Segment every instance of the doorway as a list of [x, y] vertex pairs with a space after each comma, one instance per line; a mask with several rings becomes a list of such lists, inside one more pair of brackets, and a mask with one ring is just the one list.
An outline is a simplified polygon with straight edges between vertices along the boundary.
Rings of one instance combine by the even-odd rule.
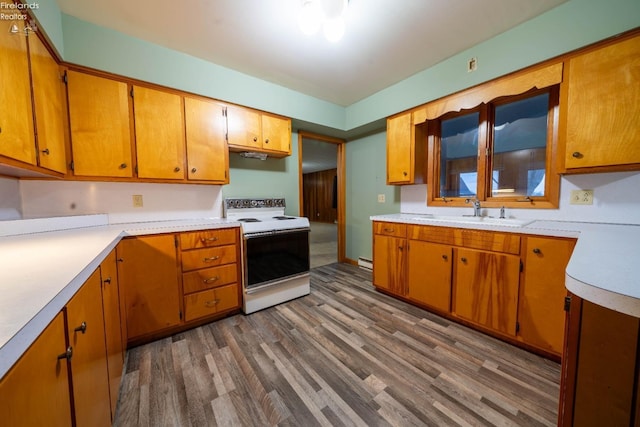
[[332, 263], [345, 261], [345, 173], [344, 140], [306, 132], [298, 131], [300, 215], [308, 217], [311, 225], [310, 244], [310, 260], [311, 268]]

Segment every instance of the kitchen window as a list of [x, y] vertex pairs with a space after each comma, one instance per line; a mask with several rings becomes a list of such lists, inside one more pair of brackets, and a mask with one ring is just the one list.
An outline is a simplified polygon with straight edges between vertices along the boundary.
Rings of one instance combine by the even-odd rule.
[[471, 109], [446, 114], [427, 123], [429, 145], [428, 204], [434, 206], [463, 206], [468, 199], [478, 199], [485, 207], [538, 208], [558, 208], [559, 179], [553, 159], [557, 140], [556, 126], [559, 94], [557, 85], [540, 90], [533, 90], [521, 95], [504, 97]]

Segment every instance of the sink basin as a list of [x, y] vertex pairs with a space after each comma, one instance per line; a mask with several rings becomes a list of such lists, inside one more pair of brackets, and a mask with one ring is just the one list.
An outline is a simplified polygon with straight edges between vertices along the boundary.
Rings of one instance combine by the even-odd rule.
[[478, 224], [513, 227], [522, 227], [531, 223], [533, 220], [507, 218], [503, 219], [485, 216], [481, 217], [464, 216], [431, 215], [433, 216], [424, 216], [411, 218], [414, 220], [429, 222], [446, 222], [455, 223], [474, 224]]

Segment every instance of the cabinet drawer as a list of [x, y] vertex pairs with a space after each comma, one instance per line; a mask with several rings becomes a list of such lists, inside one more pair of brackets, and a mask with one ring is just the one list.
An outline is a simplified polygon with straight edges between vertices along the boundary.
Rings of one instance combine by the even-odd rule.
[[508, 253], [516, 255], [520, 253], [520, 236], [514, 234], [464, 229], [454, 229], [455, 245], [469, 248]]
[[186, 251], [182, 252], [182, 268], [183, 272], [204, 268], [233, 263], [237, 262], [237, 249], [236, 245], [229, 245], [224, 246]]
[[232, 283], [238, 282], [237, 265], [236, 263], [194, 271], [183, 274], [183, 285], [184, 293], [187, 294], [204, 290]]
[[446, 227], [414, 225], [409, 225], [407, 229], [407, 236], [409, 239], [435, 243], [453, 245], [455, 242], [455, 238], [454, 233], [455, 229]]
[[374, 222], [374, 233], [376, 234], [392, 236], [399, 237], [406, 237], [406, 232], [407, 228], [406, 224], [395, 223], [387, 222]]
[[227, 229], [206, 230], [186, 233], [180, 233], [180, 241], [181, 249], [184, 250], [236, 244], [237, 242], [238, 229], [234, 228]]
[[232, 284], [213, 289], [203, 291], [191, 294], [184, 297], [185, 315], [185, 321], [189, 322], [192, 320], [232, 309], [239, 308], [238, 284]]

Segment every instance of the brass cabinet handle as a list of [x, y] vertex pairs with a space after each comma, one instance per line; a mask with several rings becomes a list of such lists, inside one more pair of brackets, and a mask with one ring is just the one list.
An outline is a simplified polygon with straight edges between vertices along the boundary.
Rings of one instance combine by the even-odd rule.
[[385, 232], [394, 232], [394, 229], [392, 228], [386, 228], [382, 230]]
[[49, 155], [50, 153], [49, 149], [47, 148], [43, 150], [40, 151], [45, 155]]
[[539, 248], [535, 248], [531, 251], [533, 251], [533, 253], [537, 254], [541, 254], [541, 250]]
[[257, 142], [258, 138], [256, 137], [254, 137], [253, 140], [255, 142]]
[[442, 255], [442, 259], [446, 261], [447, 259], [448, 261], [448, 256], [446, 255]]
[[266, 145], [267, 144], [269, 143], [269, 139], [267, 138], [265, 141]]
[[111, 277], [107, 277], [107, 278], [103, 280], [103, 283], [108, 284], [112, 283], [111, 282]]
[[197, 170], [195, 167], [191, 169], [192, 174], [193, 173], [196, 173], [197, 171]]
[[62, 359], [71, 360], [73, 353], [73, 349], [70, 345], [66, 350], [65, 353], [63, 353], [57, 356], [57, 359], [60, 360]]
[[205, 262], [211, 262], [219, 259], [221, 257], [217, 256], [212, 256], [214, 257], [206, 257], [202, 260]]
[[175, 167], [174, 170], [174, 172], [179, 172], [181, 170], [180, 167]]
[[214, 242], [218, 240], [218, 237], [211, 237], [209, 238], [202, 238], [200, 239], [202, 243]]
[[73, 330], [76, 332], [82, 332], [82, 334], [86, 334], [87, 324], [85, 321], [83, 321], [80, 326], [77, 327]]
[[203, 304], [207, 307], [214, 307], [221, 301], [218, 299], [213, 299], [215, 300], [207, 301]]
[[405, 171], [403, 171], [403, 176], [407, 177], [406, 176], [409, 174]]
[[582, 153], [578, 152], [573, 152], [572, 155], [572, 157], [577, 158], [581, 158], [583, 157]]
[[404, 247], [403, 249], [403, 246], [399, 246], [398, 249], [401, 251], [403, 251]]
[[218, 276], [213, 276], [215, 277], [206, 278], [208, 279], [203, 279], [203, 282], [208, 284], [216, 281], [220, 279], [220, 277]]
[[127, 168], [127, 164], [125, 163], [121, 163], [119, 166], [120, 169], [124, 169]]
[[464, 264], [465, 263], [467, 262], [467, 258], [463, 257], [462, 256], [461, 260]]

